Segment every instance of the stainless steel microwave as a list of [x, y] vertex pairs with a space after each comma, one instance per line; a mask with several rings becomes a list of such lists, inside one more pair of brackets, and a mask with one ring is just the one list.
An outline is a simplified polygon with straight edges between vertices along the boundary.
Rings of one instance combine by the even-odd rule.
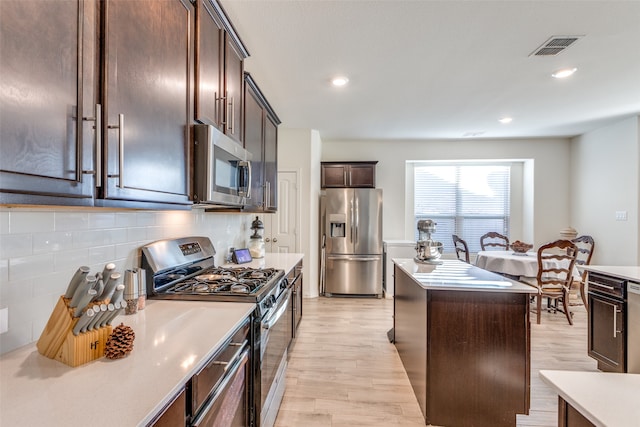
[[237, 207], [245, 206], [250, 195], [251, 187], [251, 164], [252, 154], [212, 125], [198, 124], [194, 126], [194, 193], [193, 197], [194, 207], [220, 206]]

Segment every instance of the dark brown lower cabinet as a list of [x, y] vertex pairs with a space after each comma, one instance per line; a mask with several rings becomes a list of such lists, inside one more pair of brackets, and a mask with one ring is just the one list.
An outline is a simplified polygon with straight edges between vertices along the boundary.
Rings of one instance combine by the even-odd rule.
[[596, 426], [592, 423], [573, 407], [561, 397], [558, 397], [558, 427], [594, 427]]
[[426, 290], [396, 265], [395, 272], [394, 322], [395, 343], [427, 424], [442, 426], [516, 426], [516, 414], [528, 414], [530, 398], [530, 338], [528, 294], [503, 292]]
[[624, 301], [593, 293], [589, 293], [588, 298], [589, 323], [588, 336], [588, 354], [598, 361], [598, 369], [607, 372], [617, 372], [622, 373], [626, 372], [625, 322]]
[[150, 425], [154, 427], [174, 427], [185, 426], [186, 422], [186, 398], [185, 389], [183, 389], [169, 405], [164, 410], [160, 416], [153, 422]]

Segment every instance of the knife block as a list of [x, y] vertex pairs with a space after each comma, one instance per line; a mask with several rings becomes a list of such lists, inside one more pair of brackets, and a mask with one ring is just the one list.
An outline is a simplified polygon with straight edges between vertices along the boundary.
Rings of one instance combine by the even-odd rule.
[[106, 343], [113, 330], [112, 325], [107, 325], [101, 328], [74, 335], [72, 331], [79, 319], [73, 317], [74, 309], [68, 306], [70, 300], [61, 295], [36, 345], [39, 353], [51, 359], [57, 360], [72, 367], [76, 367], [102, 357], [105, 349]]

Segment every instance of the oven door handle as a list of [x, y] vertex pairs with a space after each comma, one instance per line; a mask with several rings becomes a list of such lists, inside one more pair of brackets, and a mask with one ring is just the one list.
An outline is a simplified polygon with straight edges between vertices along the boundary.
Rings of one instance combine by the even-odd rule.
[[267, 320], [262, 322], [262, 328], [269, 329], [274, 326], [285, 312], [287, 310], [287, 306], [286, 302], [290, 296], [290, 290], [288, 289], [285, 291], [286, 295], [280, 301], [284, 301], [279, 309]]
[[[233, 365], [233, 369], [228, 373], [218, 387], [216, 391], [213, 395], [209, 400], [205, 407], [201, 410], [200, 414], [194, 419], [191, 425], [193, 427], [197, 427], [201, 424], [203, 420], [208, 414], [211, 409], [212, 409], [216, 402], [226, 390], [228, 386], [230, 381], [234, 379], [235, 375], [240, 368], [248, 359], [249, 350], [245, 350], [244, 354], [240, 357], [240, 361], [239, 361]], [[245, 358], [245, 362], [241, 361]]]

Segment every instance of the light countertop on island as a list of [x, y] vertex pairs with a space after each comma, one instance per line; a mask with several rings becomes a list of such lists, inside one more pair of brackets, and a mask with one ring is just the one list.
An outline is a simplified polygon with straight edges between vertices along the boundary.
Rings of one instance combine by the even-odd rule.
[[593, 265], [579, 265], [578, 268], [592, 272], [595, 272], [617, 277], [624, 279], [635, 281], [640, 281], [640, 266], [615, 266]]
[[615, 373], [543, 370], [540, 373], [541, 378], [554, 389], [556, 393], [591, 422], [599, 427], [637, 427], [640, 422], [640, 406], [637, 401], [640, 396], [640, 375]]
[[255, 310], [255, 304], [164, 300], [148, 300], [145, 309], [133, 315], [120, 315], [113, 322], [114, 327], [122, 323], [132, 328], [135, 334], [133, 351], [125, 358], [114, 360], [102, 358], [74, 368], [39, 354], [34, 343], [5, 354], [0, 359], [0, 426], [30, 425], [65, 426], [84, 424], [96, 426], [128, 426], [145, 425], [181, 390], [184, 385], [207, 361], [232, 333]]
[[494, 292], [529, 293], [537, 293], [537, 288], [482, 269], [458, 260], [441, 259], [439, 264], [419, 263], [412, 259], [393, 259], [394, 263], [409, 275], [426, 290], [448, 290]]

